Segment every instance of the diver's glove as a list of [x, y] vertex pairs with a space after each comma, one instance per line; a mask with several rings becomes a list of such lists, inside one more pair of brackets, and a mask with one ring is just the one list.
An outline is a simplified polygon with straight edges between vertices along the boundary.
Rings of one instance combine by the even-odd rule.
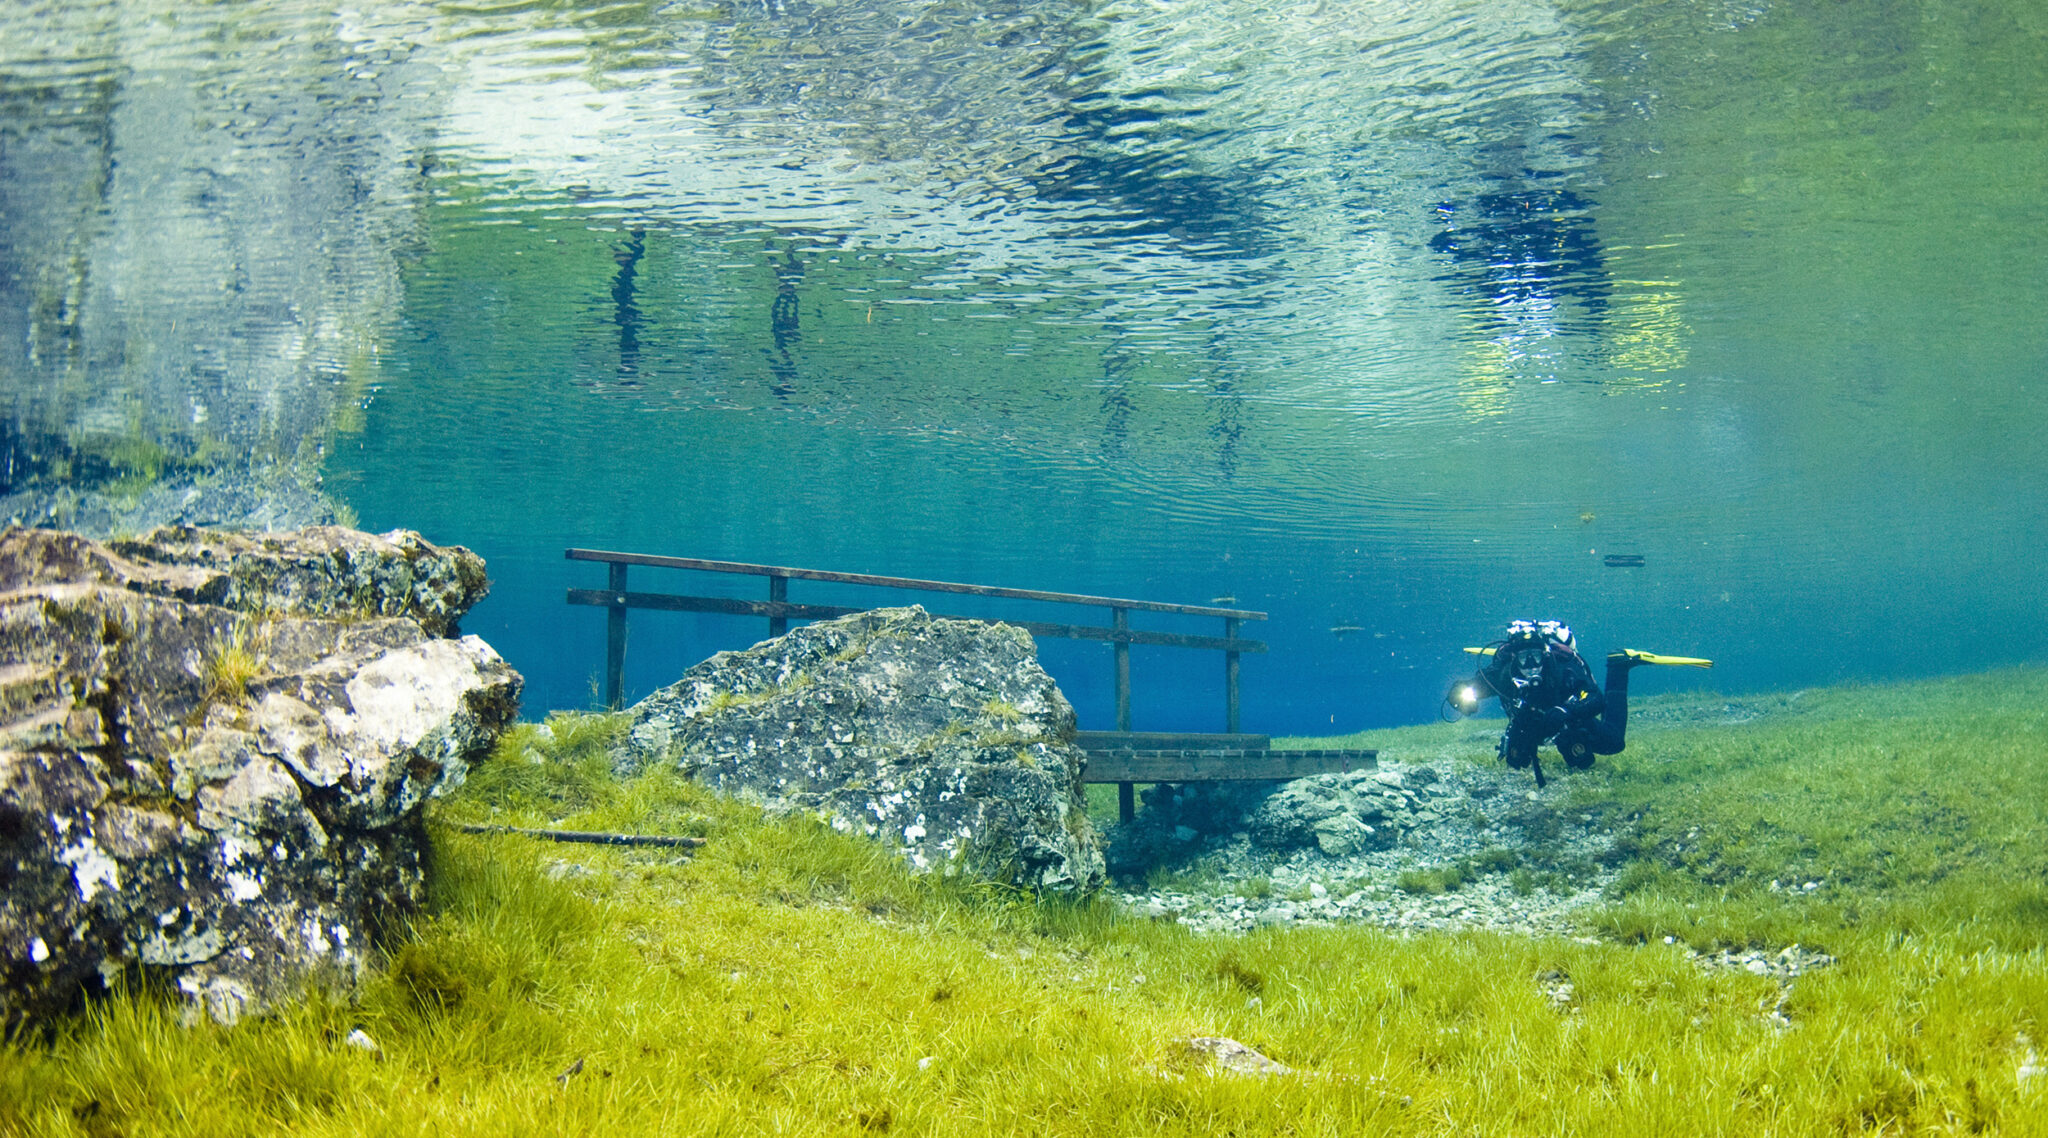
[[1569, 716], [1564, 706], [1533, 709], [1531, 715], [1542, 727], [1546, 735], [1560, 729], [1567, 723]]

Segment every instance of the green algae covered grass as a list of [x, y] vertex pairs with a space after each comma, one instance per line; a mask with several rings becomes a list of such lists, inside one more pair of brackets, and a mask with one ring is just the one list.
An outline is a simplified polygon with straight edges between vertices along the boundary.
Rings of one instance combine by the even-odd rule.
[[[391, 963], [351, 1001], [316, 995], [270, 1018], [233, 1027], [179, 1027], [177, 1009], [148, 992], [127, 993], [0, 1051], [0, 1132], [31, 1134], [1456, 1134], [2048, 1133], [2048, 1076], [2030, 1076], [2032, 1040], [2048, 1032], [2048, 843], [2042, 842], [2044, 674], [2028, 671], [1894, 688], [1817, 691], [1741, 723], [1706, 701], [1651, 704], [1625, 755], [1572, 784], [1570, 809], [1597, 812], [1621, 833], [1622, 876], [1579, 940], [1468, 933], [1400, 938], [1372, 928], [1298, 928], [1220, 939], [1120, 914], [1103, 899], [1056, 902], [907, 875], [886, 852], [806, 819], [769, 820], [665, 774], [616, 783], [597, 756], [614, 720], [568, 717], [515, 731], [460, 796], [438, 806], [432, 908], [387, 945]], [[705, 835], [697, 853], [551, 845], [456, 831], [451, 821]], [[1797, 943], [1821, 947], [1838, 961], [1794, 982], [1697, 965], [1692, 947]], [[1268, 1078], [1208, 1073], [1185, 1041], [1220, 1034], [1254, 1047], [1297, 1072]], [[1365, 740], [1390, 751], [1443, 746], [1455, 728], [1414, 728]]]

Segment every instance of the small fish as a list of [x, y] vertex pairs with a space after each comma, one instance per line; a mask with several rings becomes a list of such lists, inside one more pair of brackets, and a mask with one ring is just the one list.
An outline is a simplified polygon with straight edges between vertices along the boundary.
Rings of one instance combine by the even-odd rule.
[[1239, 599], [1233, 595], [1225, 595], [1210, 598], [1208, 603], [1215, 604], [1235, 604]]
[[556, 1077], [555, 1081], [561, 1086], [565, 1087], [570, 1078], [581, 1073], [584, 1068], [584, 1059], [580, 1057]]
[[1639, 554], [1610, 554], [1603, 557], [1603, 564], [1607, 567], [1626, 568], [1641, 567], [1645, 565], [1644, 557]]
[[1365, 629], [1361, 626], [1351, 625], [1338, 625], [1330, 627], [1329, 631], [1337, 637], [1342, 638], [1348, 634], [1363, 631]]
[[1582, 512], [1577, 516], [1581, 524], [1589, 524], [1596, 520], [1597, 515], [1593, 511], [1587, 510]]

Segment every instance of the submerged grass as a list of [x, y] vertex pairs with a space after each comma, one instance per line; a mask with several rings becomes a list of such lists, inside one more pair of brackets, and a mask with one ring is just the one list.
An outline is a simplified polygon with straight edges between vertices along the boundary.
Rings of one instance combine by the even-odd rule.
[[[616, 782], [600, 757], [616, 719], [566, 717], [516, 730], [438, 819], [707, 835], [695, 858], [437, 830], [432, 903], [353, 1002], [318, 996], [238, 1028], [180, 1027], [174, 1004], [133, 992], [0, 1049], [0, 1132], [31, 1134], [886, 1133], [1233, 1134], [2048, 1133], [2048, 1099], [2022, 1071], [2048, 1016], [2048, 851], [2039, 817], [2047, 674], [2031, 671], [1900, 687], [1816, 692], [1751, 723], [1723, 723], [1711, 700], [1677, 727], [1646, 716], [1626, 755], [1574, 783], [1569, 810], [1598, 813], [1621, 832], [1625, 868], [1592, 942], [1470, 933], [1401, 938], [1369, 928], [1269, 930], [1241, 938], [1196, 937], [1178, 925], [1123, 916], [1101, 899], [1042, 903], [1008, 890], [912, 878], [885, 851], [807, 819], [770, 820], [664, 773]], [[1840, 960], [1783, 990], [1773, 978], [1703, 969], [1670, 937], [1695, 945], [1821, 945]], [[1266, 1079], [1208, 1075], [1189, 1063], [1185, 1040], [1212, 1034], [1237, 1039], [1306, 1074]], [[1366, 740], [1390, 752], [1455, 743], [1457, 728], [1416, 728]], [[374, 1053], [345, 1042], [359, 1028], [378, 1044]], [[1474, 871], [1515, 872], [1504, 855]]]

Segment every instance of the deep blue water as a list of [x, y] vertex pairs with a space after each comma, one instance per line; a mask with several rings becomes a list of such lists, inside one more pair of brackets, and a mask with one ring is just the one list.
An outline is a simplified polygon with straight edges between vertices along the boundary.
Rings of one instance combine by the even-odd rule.
[[[579, 546], [1253, 608], [1270, 651], [1243, 661], [1244, 729], [1318, 734], [1426, 720], [1474, 645], [1517, 616], [1567, 619], [1592, 654], [1623, 645], [1717, 659], [1712, 673], [1660, 668], [1637, 689], [1752, 691], [1957, 672], [2043, 658], [2048, 264], [2048, 22], [2030, 0], [1800, 5], [1718, 0], [1473, 3], [750, 4], [244, 5], [112, 0], [15, 6], [0, 18], [0, 370], [13, 411], [6, 438], [65, 438], [84, 462], [138, 437], [173, 454], [298, 457], [372, 529], [406, 526], [486, 555], [495, 591], [467, 622], [529, 677], [528, 714], [593, 703], [604, 614], [563, 603], [567, 588], [602, 586], [602, 568], [561, 558]], [[1134, 650], [1136, 727], [1220, 730], [1221, 661], [1211, 652]], [[630, 697], [766, 632], [761, 620], [633, 614]], [[1048, 641], [1042, 652], [1090, 728], [1110, 725], [1110, 649]], [[1081, 621], [1087, 612], [795, 585], [792, 600], [922, 602], [937, 612]], [[635, 572], [633, 588], [765, 595], [762, 581]], [[1221, 622], [1139, 618], [1139, 626], [1215, 634]]]

